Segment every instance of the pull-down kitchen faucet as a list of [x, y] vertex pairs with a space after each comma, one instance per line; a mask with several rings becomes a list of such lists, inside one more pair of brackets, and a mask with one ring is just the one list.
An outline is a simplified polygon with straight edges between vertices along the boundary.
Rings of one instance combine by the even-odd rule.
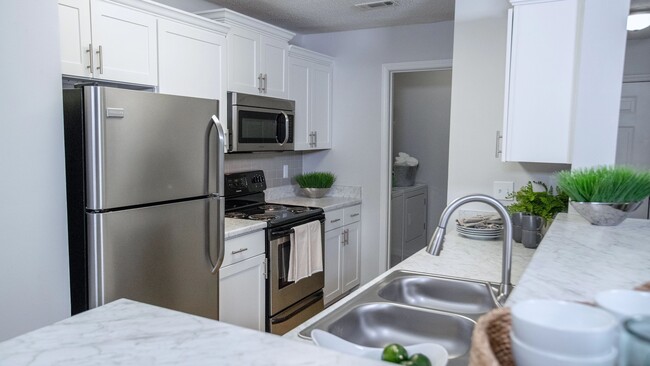
[[426, 250], [432, 255], [439, 256], [442, 249], [447, 224], [453, 212], [462, 205], [472, 202], [481, 202], [489, 205], [497, 211], [503, 220], [504, 226], [502, 264], [502, 276], [497, 299], [503, 303], [512, 290], [511, 277], [512, 247], [512, 221], [506, 209], [499, 201], [492, 197], [480, 194], [476, 194], [459, 198], [450, 203], [444, 210], [441, 215], [438, 226], [435, 230]]

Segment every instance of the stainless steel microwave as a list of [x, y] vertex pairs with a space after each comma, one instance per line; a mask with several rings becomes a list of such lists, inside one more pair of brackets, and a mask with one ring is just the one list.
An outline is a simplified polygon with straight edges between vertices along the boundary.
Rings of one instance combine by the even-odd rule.
[[294, 101], [235, 92], [228, 92], [228, 111], [227, 124], [229, 132], [229, 152], [281, 151], [294, 150], [294, 113], [295, 105]]

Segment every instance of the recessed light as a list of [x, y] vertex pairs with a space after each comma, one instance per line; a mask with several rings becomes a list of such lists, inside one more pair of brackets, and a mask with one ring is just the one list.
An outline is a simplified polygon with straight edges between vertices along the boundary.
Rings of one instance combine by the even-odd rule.
[[635, 31], [640, 30], [646, 28], [650, 25], [650, 13], [636, 13], [628, 15], [627, 26], [627, 31]]

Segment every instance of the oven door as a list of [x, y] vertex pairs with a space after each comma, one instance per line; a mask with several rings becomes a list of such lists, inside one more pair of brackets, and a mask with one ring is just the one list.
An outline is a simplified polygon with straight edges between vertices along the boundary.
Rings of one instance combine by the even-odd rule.
[[232, 132], [232, 151], [236, 152], [249, 151], [292, 151], [294, 148], [293, 128], [294, 120], [293, 112], [270, 109], [251, 107], [233, 106], [232, 111], [233, 115], [231, 121], [232, 126], [229, 126]]
[[283, 311], [268, 319], [268, 332], [278, 335], [283, 335], [309, 319], [324, 310], [324, 300], [322, 291], [318, 291], [286, 309]]
[[[279, 227], [281, 228], [269, 229], [269, 250], [267, 251], [269, 258], [270, 271], [268, 282], [268, 292], [269, 296], [268, 309], [268, 316], [272, 317], [281, 311], [299, 302], [308, 296], [324, 288], [324, 271], [319, 272], [295, 282], [287, 280], [288, 276], [289, 259], [290, 251], [290, 237], [289, 235], [291, 227]], [[321, 231], [323, 247], [324, 249], [324, 219], [320, 219], [321, 223]], [[308, 220], [299, 224], [308, 222], [314, 220]]]

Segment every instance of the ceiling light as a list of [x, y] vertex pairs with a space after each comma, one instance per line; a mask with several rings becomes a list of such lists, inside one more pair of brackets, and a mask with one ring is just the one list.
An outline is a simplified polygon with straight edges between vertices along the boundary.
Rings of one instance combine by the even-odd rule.
[[646, 28], [650, 25], [650, 13], [637, 13], [628, 15], [627, 26], [627, 31], [635, 31], [640, 30]]

